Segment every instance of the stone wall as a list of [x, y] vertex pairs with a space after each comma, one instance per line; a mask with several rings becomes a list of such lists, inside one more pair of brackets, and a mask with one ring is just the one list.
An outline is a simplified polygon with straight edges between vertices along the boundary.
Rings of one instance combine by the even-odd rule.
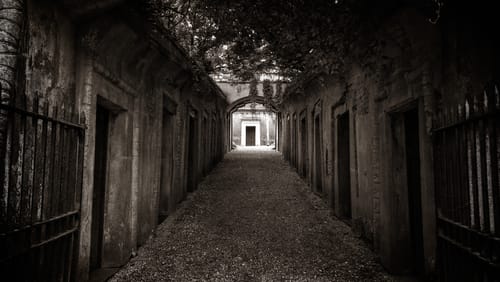
[[[410, 129], [417, 133], [420, 167], [420, 179], [424, 272], [429, 276], [434, 272], [436, 256], [436, 229], [432, 141], [432, 118], [436, 110], [461, 101], [471, 93], [480, 93], [487, 83], [498, 77], [499, 56], [492, 51], [499, 46], [491, 37], [492, 26], [485, 26], [480, 23], [466, 24], [461, 19], [468, 13], [453, 6], [438, 25], [434, 25], [416, 11], [410, 9], [398, 10], [389, 18], [381, 22], [374, 33], [366, 37], [363, 44], [353, 46], [353, 56], [346, 58], [345, 70], [341, 76], [318, 76], [304, 84], [304, 92], [287, 96], [281, 107], [280, 121], [282, 130], [280, 140], [284, 140], [280, 147], [285, 156], [299, 171], [305, 161], [309, 170], [305, 176], [314, 191], [327, 201], [337, 216], [345, 220], [355, 232], [367, 240], [380, 255], [382, 264], [393, 273], [411, 273], [417, 271], [412, 259], [412, 238], [406, 165], [407, 147], [405, 140], [405, 120], [414, 112], [419, 127]], [[350, 197], [351, 216], [345, 216], [345, 197], [340, 186], [345, 187], [339, 174], [342, 170], [342, 162], [339, 158], [339, 135], [340, 119], [344, 113], [348, 113]], [[300, 115], [306, 116], [306, 156], [301, 156], [302, 141], [292, 135], [301, 135]], [[315, 148], [314, 117], [321, 117], [320, 148]], [[318, 191], [315, 182], [316, 174], [321, 176], [322, 191]], [[319, 166], [314, 162], [320, 157]]]
[[[109, 129], [105, 134], [108, 141], [104, 207], [102, 255], [100, 267], [117, 267], [123, 265], [137, 248], [151, 236], [160, 220], [175, 210], [177, 204], [186, 197], [188, 189], [188, 171], [195, 170], [195, 185], [224, 155], [225, 114], [227, 103], [224, 95], [208, 76], [196, 74], [185, 53], [173, 42], [153, 29], [146, 15], [125, 4], [120, 3], [101, 11], [98, 6], [81, 11], [79, 6], [64, 6], [54, 2], [28, 1], [29, 41], [26, 69], [26, 97], [31, 100], [36, 96], [41, 100], [80, 113], [80, 117], [86, 127], [85, 138], [82, 201], [81, 200], [78, 269], [77, 278], [84, 280], [88, 278], [91, 247], [96, 238], [91, 238], [94, 180], [95, 149], [96, 131], [96, 116], [97, 106], [104, 108], [109, 114]], [[190, 129], [190, 113], [193, 109], [197, 114], [194, 118], [198, 121], [195, 129]], [[193, 130], [197, 132], [195, 142], [189, 142]], [[202, 127], [203, 116], [208, 117], [207, 127]], [[189, 163], [188, 156], [194, 154], [193, 159], [195, 163]], [[161, 153], [168, 148], [166, 155]]]

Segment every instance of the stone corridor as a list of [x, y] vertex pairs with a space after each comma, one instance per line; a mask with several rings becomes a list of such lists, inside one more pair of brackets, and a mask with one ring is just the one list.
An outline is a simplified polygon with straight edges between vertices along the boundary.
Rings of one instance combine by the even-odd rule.
[[237, 150], [227, 154], [225, 158], [199, 186], [197, 191], [191, 194], [178, 211], [159, 226], [155, 236], [139, 249], [137, 255], [110, 280], [114, 281], [392, 281], [399, 281], [385, 272], [365, 243], [355, 237], [347, 225], [333, 217], [325, 203], [309, 191], [309, 187], [283, 159], [280, 152], [261, 150]]

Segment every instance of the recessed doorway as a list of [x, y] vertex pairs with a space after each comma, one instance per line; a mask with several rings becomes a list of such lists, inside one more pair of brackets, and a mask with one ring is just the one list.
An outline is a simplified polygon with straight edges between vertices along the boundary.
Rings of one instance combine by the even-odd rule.
[[246, 129], [246, 146], [255, 146], [256, 144], [255, 140], [256, 136], [256, 127], [254, 126], [247, 126]]
[[321, 125], [320, 116], [319, 114], [314, 117], [314, 165], [313, 176], [314, 192], [321, 194], [323, 193], [322, 172], [322, 132]]
[[242, 121], [241, 124], [241, 145], [244, 146], [261, 146], [261, 122], [259, 121]]
[[104, 215], [105, 211], [105, 201], [107, 176], [107, 165], [109, 125], [110, 112], [105, 108], [98, 104], [96, 112], [96, 123], [95, 146], [94, 173], [94, 179], [92, 202], [91, 244], [90, 261], [90, 272], [100, 268], [102, 265], [103, 243]]
[[307, 124], [306, 115], [305, 114], [301, 117], [300, 122], [300, 129], [299, 127], [300, 133], [300, 174], [302, 177], [306, 177], [308, 172], [307, 168], [308, 164], [308, 150], [307, 135], [308, 133], [307, 128]]
[[189, 134], [188, 145], [188, 156], [187, 189], [188, 192], [194, 192], [196, 188], [198, 177], [197, 169], [198, 165], [198, 158], [199, 142], [198, 135], [199, 137], [198, 130], [198, 124], [196, 114], [194, 114], [189, 116], [189, 126], [188, 130]]
[[173, 164], [174, 145], [173, 147], [175, 136], [174, 132], [175, 124], [175, 119], [174, 110], [168, 110], [173, 107], [169, 105], [171, 103], [168, 99], [169, 103], [165, 103], [163, 110], [162, 125], [161, 159], [160, 187], [159, 200], [159, 207], [158, 222], [161, 223], [167, 216], [172, 209], [175, 203], [173, 200], [173, 191], [172, 187], [174, 162]]
[[337, 147], [338, 151], [337, 155], [338, 157], [338, 174], [339, 196], [339, 216], [344, 219], [350, 220], [352, 218], [351, 197], [350, 158], [350, 140], [349, 113], [345, 113], [338, 117]]
[[422, 214], [421, 191], [420, 158], [418, 108], [415, 108], [404, 113], [405, 140], [406, 154], [406, 169], [408, 193], [410, 236], [412, 254], [412, 260], [413, 272], [416, 274], [424, 274], [423, 232]]

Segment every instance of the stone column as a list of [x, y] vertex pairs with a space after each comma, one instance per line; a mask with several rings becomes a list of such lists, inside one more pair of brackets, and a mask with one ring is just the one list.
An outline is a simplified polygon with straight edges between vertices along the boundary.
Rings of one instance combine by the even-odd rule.
[[266, 145], [268, 146], [270, 145], [269, 138], [269, 115], [266, 111], [265, 115], [266, 123]]

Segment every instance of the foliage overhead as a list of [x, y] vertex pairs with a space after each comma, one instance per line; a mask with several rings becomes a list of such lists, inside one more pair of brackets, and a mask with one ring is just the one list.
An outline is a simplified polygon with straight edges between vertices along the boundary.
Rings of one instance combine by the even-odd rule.
[[436, 13], [436, 8], [441, 8], [443, 0], [391, 0], [377, 1], [355, 0], [251, 0], [153, 0], [155, 9], [166, 27], [195, 60], [210, 73], [227, 73], [238, 79], [249, 80], [261, 74], [273, 74], [292, 79], [298, 76], [311, 75], [319, 73], [335, 73], [340, 71], [354, 41], [358, 39], [360, 34], [369, 34], [381, 17], [404, 5], [414, 5], [429, 12], [430, 20]]

